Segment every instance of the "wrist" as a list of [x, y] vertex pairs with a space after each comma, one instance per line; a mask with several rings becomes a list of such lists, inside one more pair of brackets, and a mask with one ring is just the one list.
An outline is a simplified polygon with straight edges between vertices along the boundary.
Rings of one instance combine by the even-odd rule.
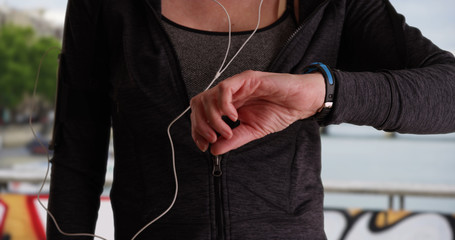
[[305, 74], [317, 72], [321, 73], [324, 78], [325, 86], [325, 95], [323, 103], [319, 108], [316, 113], [313, 117], [318, 121], [324, 121], [330, 113], [334, 104], [335, 98], [335, 79], [332, 72], [328, 66], [324, 64], [319, 62], [315, 62], [306, 67], [303, 72]]

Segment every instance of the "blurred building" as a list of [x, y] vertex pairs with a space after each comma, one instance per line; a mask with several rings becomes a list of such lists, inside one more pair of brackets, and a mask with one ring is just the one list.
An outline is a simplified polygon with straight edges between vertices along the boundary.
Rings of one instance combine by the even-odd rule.
[[0, 3], [0, 27], [4, 25], [9, 23], [22, 26], [29, 26], [33, 28], [39, 36], [52, 36], [62, 39], [63, 33], [63, 26], [57, 26], [51, 23], [44, 18], [44, 15], [46, 11], [45, 9], [21, 10], [12, 8]]

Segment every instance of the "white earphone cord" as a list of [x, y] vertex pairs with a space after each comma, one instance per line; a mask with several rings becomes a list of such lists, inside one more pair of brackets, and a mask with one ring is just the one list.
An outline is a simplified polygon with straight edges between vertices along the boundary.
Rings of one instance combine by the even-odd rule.
[[[228, 63], [224, 66], [228, 56], [231, 45], [231, 32], [232, 34], [231, 25], [231, 21], [230, 16], [228, 12], [224, 6], [216, 0], [212, 0], [220, 6], [221, 6], [226, 14], [228, 20], [229, 30], [228, 45], [226, 51], [225, 56], [221, 65], [219, 69], [216, 73], [213, 79], [204, 91], [208, 90], [227, 68], [237, 56], [241, 51], [247, 43], [257, 31], [260, 25], [261, 11], [263, 0], [260, 1], [258, 12], [258, 21], [256, 26], [254, 30], [238, 50]], [[174, 123], [177, 121], [191, 109], [189, 105], [185, 110], [168, 125], [167, 132], [172, 152], [172, 161], [173, 169], [175, 184], [175, 191], [173, 199], [171, 203], [167, 209], [157, 217], [144, 226], [143, 228], [139, 230], [131, 240], [135, 240], [137, 236], [150, 226], [152, 224], [168, 213], [174, 205], [178, 195], [178, 187], [179, 189], [178, 178], [176, 168], [175, 154], [175, 150], [170, 130]]]
[[[223, 5], [216, 0], [212, 0], [222, 7], [227, 16], [229, 27], [228, 44], [224, 59], [219, 69], [216, 73], [213, 79], [204, 91], [208, 90], [221, 75], [224, 72], [245, 46], [256, 32], [260, 25], [261, 11], [263, 0], [260, 1], [258, 12], [258, 21], [254, 30], [237, 51], [235, 54], [225, 66], [224, 65], [227, 59], [231, 45], [231, 21], [229, 13]], [[58, 231], [63, 235], [72, 237], [85, 236], [98, 238], [104, 240], [108, 240], [105, 238], [94, 234], [86, 233], [68, 233], [63, 231], [60, 227], [55, 217], [42, 202], [40, 198], [43, 189], [48, 177], [50, 169], [50, 155], [43, 143], [38, 138], [32, 125], [32, 117], [30, 114], [29, 120], [29, 124], [32, 132], [36, 140], [38, 141], [42, 148], [46, 149], [48, 163], [47, 164], [47, 169], [41, 186], [37, 195], [37, 199], [42, 208], [46, 211], [54, 223]], [[174, 123], [177, 121], [191, 109], [189, 105], [185, 110], [168, 125], [167, 132], [172, 152], [172, 161], [175, 184], [175, 191], [173, 199], [168, 208], [158, 216], [143, 227], [133, 236], [131, 240], [135, 240], [141, 233], [151, 225], [169, 212], [175, 204], [178, 194], [179, 185], [178, 182], [178, 178], [176, 169], [175, 152], [174, 146], [170, 130]], [[35, 98], [42, 62], [51, 50], [61, 50], [56, 47], [50, 47], [41, 58], [37, 74], [32, 98]], [[32, 110], [35, 108], [32, 105]]]
[[[103, 240], [107, 240], [107, 239], [97, 235], [88, 233], [68, 233], [63, 231], [60, 227], [55, 217], [42, 202], [40, 198], [43, 189], [48, 177], [50, 169], [50, 164], [51, 162], [49, 152], [45, 146], [37, 136], [32, 124], [32, 114], [30, 114], [29, 119], [29, 125], [34, 136], [34, 137], [38, 142], [42, 148], [46, 149], [47, 159], [47, 169], [43, 180], [37, 195], [37, 199], [40, 205], [47, 213], [50, 218], [51, 218], [57, 229], [62, 235], [73, 237], [82, 236], [95, 237]], [[40, 61], [35, 81], [34, 89], [33, 90], [32, 99], [34, 99], [36, 95], [37, 86], [38, 86], [39, 77], [43, 61], [50, 51], [55, 50], [62, 51], [57, 47], [51, 47], [44, 53]], [[32, 102], [32, 113], [35, 107]]]

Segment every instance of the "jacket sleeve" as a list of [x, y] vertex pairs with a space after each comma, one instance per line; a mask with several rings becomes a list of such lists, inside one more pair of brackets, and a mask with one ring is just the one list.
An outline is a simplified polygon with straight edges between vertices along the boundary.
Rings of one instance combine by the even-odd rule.
[[[69, 0], [67, 8], [62, 52], [60, 58], [58, 92], [53, 143], [54, 155], [52, 159], [52, 167], [49, 206], [49, 210], [55, 217], [62, 231], [69, 233], [93, 233], [95, 228], [100, 200], [104, 185], [110, 132], [110, 103], [108, 94], [106, 51], [100, 14], [102, 7], [102, 0]], [[47, 239], [92, 239], [85, 237], [66, 237], [58, 232], [52, 219], [48, 217], [47, 232]]]
[[336, 101], [331, 118], [326, 123], [349, 123], [359, 125], [369, 125], [382, 130], [421, 134], [434, 133], [445, 133], [455, 131], [455, 60], [452, 54], [440, 49], [422, 35], [418, 29], [408, 26], [405, 22], [404, 17], [398, 14], [387, 0], [348, 0], [339, 58], [334, 74], [337, 80], [337, 90]]

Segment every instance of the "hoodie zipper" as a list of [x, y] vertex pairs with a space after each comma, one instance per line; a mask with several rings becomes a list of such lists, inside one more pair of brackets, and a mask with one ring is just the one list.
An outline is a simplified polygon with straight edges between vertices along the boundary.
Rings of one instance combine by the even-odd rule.
[[[216, 240], [225, 240], [225, 222], [223, 198], [223, 191], [222, 173], [221, 163], [224, 156], [220, 155], [215, 156], [211, 155], [213, 163], [212, 175], [213, 179], [214, 186], [215, 204], [215, 213], [216, 235]], [[321, 3], [313, 13], [305, 19], [287, 40], [283, 46], [280, 52], [271, 64], [270, 64], [268, 69], [271, 69], [285, 52], [285, 50], [292, 41], [296, 36], [305, 26], [307, 21], [313, 17], [329, 0], [325, 0], [325, 1]], [[154, 16], [158, 22], [164, 33], [165, 32], [164, 27], [160, 21], [159, 17], [155, 10], [147, 3], [148, 7], [151, 9], [155, 16]], [[171, 43], [170, 45], [175, 61], [176, 57], [175, 48], [174, 50]], [[179, 67], [177, 64], [176, 68], [181, 72]], [[185, 91], [187, 99], [188, 99], [188, 95]]]
[[[221, 162], [223, 157], [219, 155], [217, 156], [211, 155], [213, 163], [212, 175], [213, 179], [214, 186], [215, 204], [215, 220], [216, 236], [216, 240], [225, 240], [225, 227], [224, 214], [222, 186], [223, 186], [222, 179], [221, 177], [223, 173], [221, 167]], [[164, 27], [160, 21], [159, 17], [155, 10], [147, 3], [148, 7], [150, 8], [163, 31], [165, 33]], [[176, 59], [176, 55], [175, 50], [170, 43], [170, 47], [173, 53], [174, 59]], [[181, 71], [178, 65], [176, 67], [179, 72]], [[188, 95], [185, 91], [186, 98], [188, 99]]]
[[223, 185], [221, 176], [223, 174], [221, 166], [222, 156], [218, 155], [216, 156], [212, 156], [213, 166], [212, 174], [213, 178], [214, 185], [215, 203], [215, 212], [216, 234], [216, 240], [225, 240], [225, 223], [224, 218], [223, 195]]

